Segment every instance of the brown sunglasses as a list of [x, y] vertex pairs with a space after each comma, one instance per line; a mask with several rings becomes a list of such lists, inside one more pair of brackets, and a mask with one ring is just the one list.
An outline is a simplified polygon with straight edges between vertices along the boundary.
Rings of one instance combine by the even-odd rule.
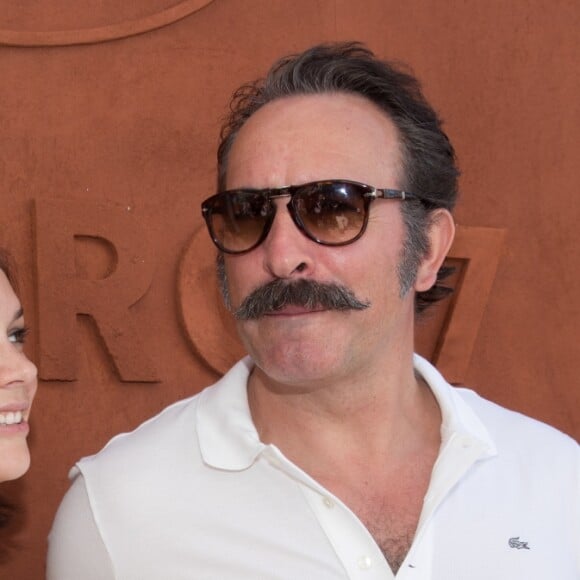
[[272, 189], [238, 189], [221, 192], [205, 200], [202, 204], [202, 213], [214, 244], [224, 253], [235, 254], [247, 252], [255, 248], [265, 240], [273, 223], [277, 209], [273, 200], [280, 197], [290, 197], [287, 207], [296, 226], [303, 234], [316, 243], [329, 246], [343, 246], [354, 242], [362, 236], [367, 226], [370, 202], [376, 198], [402, 200], [418, 199], [414, 194], [394, 189], [380, 189], [362, 183], [346, 180], [326, 180]]

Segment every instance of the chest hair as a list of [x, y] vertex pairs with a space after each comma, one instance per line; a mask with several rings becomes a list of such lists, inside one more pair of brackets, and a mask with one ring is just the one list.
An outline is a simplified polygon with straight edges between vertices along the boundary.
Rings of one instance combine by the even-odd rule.
[[420, 466], [416, 465], [405, 473], [401, 473], [385, 482], [361, 482], [358, 486], [346, 485], [335, 480], [326, 482], [326, 487], [344, 502], [358, 517], [372, 536], [395, 574], [400, 567], [410, 549], [416, 532], [431, 474], [431, 462], [426, 462]]
[[411, 547], [419, 519], [420, 509], [412, 510], [407, 505], [404, 510], [397, 506], [382, 505], [379, 510], [375, 504], [375, 511], [359, 511], [358, 516], [374, 539], [395, 574], [399, 569]]

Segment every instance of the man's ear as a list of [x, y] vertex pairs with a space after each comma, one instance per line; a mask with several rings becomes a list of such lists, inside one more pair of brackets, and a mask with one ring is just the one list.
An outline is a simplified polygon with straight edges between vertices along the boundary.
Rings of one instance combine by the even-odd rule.
[[437, 209], [430, 214], [431, 221], [428, 234], [429, 242], [429, 250], [422, 260], [418, 269], [414, 289], [419, 292], [427, 291], [435, 284], [438, 271], [442, 264], [450, 248], [454, 238], [455, 232], [455, 225], [454, 220], [450, 212], [444, 209]]

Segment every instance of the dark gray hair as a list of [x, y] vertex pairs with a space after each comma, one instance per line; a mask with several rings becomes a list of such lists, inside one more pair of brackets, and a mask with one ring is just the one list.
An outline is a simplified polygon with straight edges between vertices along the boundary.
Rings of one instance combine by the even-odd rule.
[[[399, 265], [399, 276], [402, 296], [412, 287], [420, 261], [429, 250], [428, 232], [433, 211], [440, 207], [452, 211], [457, 197], [457, 180], [459, 175], [453, 146], [442, 128], [442, 121], [424, 97], [418, 80], [399, 65], [377, 59], [371, 51], [358, 42], [342, 42], [315, 46], [299, 54], [285, 57], [273, 65], [266, 77], [240, 87], [234, 94], [230, 107], [230, 112], [222, 127], [218, 152], [218, 190], [225, 190], [228, 155], [240, 129], [253, 114], [269, 102], [289, 96], [331, 93], [344, 93], [362, 96], [378, 106], [396, 126], [399, 134], [403, 161], [402, 182], [397, 186], [418, 195], [419, 201], [402, 203], [402, 211], [407, 233]], [[453, 271], [445, 266], [439, 270], [436, 284], [428, 291], [416, 293], [415, 302], [416, 311], [420, 313], [431, 304], [448, 295], [452, 291], [439, 283]]]

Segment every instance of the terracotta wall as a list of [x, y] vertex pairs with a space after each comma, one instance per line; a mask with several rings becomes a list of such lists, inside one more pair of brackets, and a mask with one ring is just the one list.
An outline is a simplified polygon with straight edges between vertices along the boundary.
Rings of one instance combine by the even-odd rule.
[[241, 353], [215, 291], [212, 250], [203, 232], [199, 201], [213, 192], [217, 130], [232, 90], [241, 82], [260, 75], [277, 56], [329, 39], [361, 39], [382, 56], [407, 61], [423, 81], [427, 95], [443, 114], [463, 167], [462, 197], [456, 218], [461, 227], [451, 260], [458, 266], [456, 298], [420, 325], [418, 347], [456, 381], [466, 383], [496, 401], [549, 422], [579, 438], [578, 348], [580, 264], [578, 180], [580, 95], [579, 55], [580, 5], [576, 0], [449, 0], [145, 0], [135, 3], [58, 0], [48, 3], [3, 2], [0, 22], [0, 245], [10, 248], [19, 262], [23, 301], [34, 332], [29, 354], [38, 361], [42, 379], [34, 413], [31, 440], [34, 466], [25, 478], [1, 490], [26, 506], [13, 537], [17, 547], [0, 566], [0, 578], [42, 579], [46, 536], [58, 502], [67, 487], [67, 471], [78, 457], [96, 452], [114, 433], [130, 429], [172, 401], [194, 393], [214, 380]]

